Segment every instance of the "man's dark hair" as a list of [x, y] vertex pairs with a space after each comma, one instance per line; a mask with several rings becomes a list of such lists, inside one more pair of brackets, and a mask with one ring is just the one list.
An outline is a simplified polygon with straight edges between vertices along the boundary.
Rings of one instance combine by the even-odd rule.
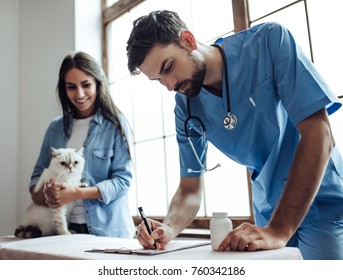
[[180, 32], [188, 28], [180, 18], [177, 13], [166, 10], [161, 10], [159, 11], [154, 11], [149, 14], [136, 19], [133, 23], [133, 28], [127, 43], [127, 48], [126, 46], [128, 61], [128, 69], [132, 75], [136, 75], [140, 73], [138, 67], [143, 63], [145, 58], [153, 47], [157, 45], [166, 46], [170, 44], [175, 44], [180, 45], [179, 40]]

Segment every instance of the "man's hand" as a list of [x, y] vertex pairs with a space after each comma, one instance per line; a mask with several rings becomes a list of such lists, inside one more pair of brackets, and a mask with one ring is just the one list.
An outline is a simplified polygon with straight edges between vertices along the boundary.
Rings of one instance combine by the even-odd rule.
[[138, 240], [143, 247], [147, 249], [155, 249], [154, 244], [156, 240], [156, 245], [158, 250], [165, 250], [167, 244], [172, 240], [173, 236], [173, 232], [172, 228], [164, 224], [154, 220], [148, 219], [147, 219], [152, 231], [151, 237], [149, 234], [143, 222], [139, 225], [137, 227], [137, 236]]
[[286, 236], [282, 234], [282, 232], [275, 230], [271, 226], [262, 227], [258, 227], [252, 224], [247, 223], [243, 223], [228, 234], [219, 247], [219, 251], [223, 251], [229, 249], [235, 251], [253, 251], [265, 249], [276, 249], [285, 247], [288, 240]]

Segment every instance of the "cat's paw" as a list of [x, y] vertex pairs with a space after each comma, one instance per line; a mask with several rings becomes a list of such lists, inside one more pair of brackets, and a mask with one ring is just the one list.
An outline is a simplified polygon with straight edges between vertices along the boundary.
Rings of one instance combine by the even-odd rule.
[[66, 230], [61, 230], [57, 231], [57, 234], [60, 235], [68, 235], [72, 234], [70, 231]]
[[39, 227], [32, 225], [25, 226], [21, 225], [15, 231], [14, 235], [19, 238], [35, 238], [42, 237], [42, 232]]
[[24, 238], [24, 233], [25, 227], [22, 225], [18, 227], [15, 231], [14, 235], [19, 238]]

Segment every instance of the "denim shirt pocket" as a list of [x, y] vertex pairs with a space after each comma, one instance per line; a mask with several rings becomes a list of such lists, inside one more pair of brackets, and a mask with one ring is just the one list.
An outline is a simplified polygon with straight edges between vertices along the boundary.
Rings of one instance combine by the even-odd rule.
[[92, 175], [96, 178], [100, 180], [102, 180], [109, 179], [111, 175], [111, 168], [114, 151], [113, 149], [94, 149], [93, 152], [93, 156]]

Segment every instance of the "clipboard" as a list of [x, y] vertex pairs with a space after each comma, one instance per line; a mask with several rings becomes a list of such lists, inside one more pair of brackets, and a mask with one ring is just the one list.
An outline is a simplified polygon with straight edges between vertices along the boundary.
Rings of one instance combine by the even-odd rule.
[[175, 240], [170, 242], [165, 250], [159, 250], [139, 248], [134, 249], [124, 248], [125, 247], [119, 248], [113, 248], [95, 249], [87, 250], [84, 252], [94, 253], [117, 254], [127, 254], [142, 255], [149, 256], [162, 254], [183, 250], [194, 248], [202, 246], [206, 246], [211, 244], [211, 242], [207, 240], [205, 241], [193, 241]]

